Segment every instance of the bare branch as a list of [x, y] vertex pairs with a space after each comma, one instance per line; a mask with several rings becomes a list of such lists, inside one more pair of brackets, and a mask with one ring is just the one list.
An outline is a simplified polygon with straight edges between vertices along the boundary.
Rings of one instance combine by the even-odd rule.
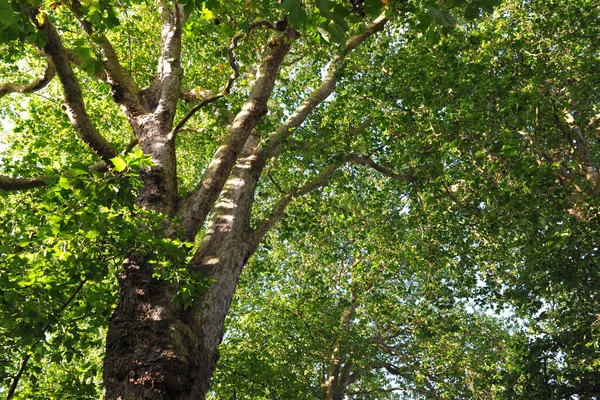
[[63, 108], [67, 113], [75, 130], [82, 140], [104, 161], [110, 165], [111, 163], [110, 159], [119, 155], [116, 150], [100, 133], [92, 123], [86, 111], [79, 83], [72, 69], [64, 47], [56, 30], [47, 17], [41, 26], [36, 17], [39, 12], [39, 9], [32, 9], [31, 20], [38, 29], [47, 32], [48, 41], [44, 47], [44, 50], [52, 60], [64, 90], [65, 100]]
[[27, 190], [31, 189], [45, 186], [48, 176], [42, 176], [26, 178], [12, 178], [8, 177], [0, 176], [0, 189], [3, 190], [8, 191]]
[[162, 21], [161, 44], [161, 52], [158, 64], [157, 75], [150, 89], [151, 104], [150, 108], [155, 108], [155, 114], [159, 116], [167, 126], [172, 124], [175, 113], [176, 106], [181, 88], [181, 79], [183, 75], [183, 70], [181, 66], [182, 36], [182, 28], [187, 18], [182, 5], [173, 1], [173, 11], [170, 10], [167, 1], [162, 0], [158, 3]]
[[375, 393], [391, 393], [395, 391], [406, 391], [410, 389], [398, 387], [394, 387], [392, 388], [375, 388], [362, 390], [350, 391], [348, 391], [344, 392], [348, 395], [352, 396], [365, 395]]
[[43, 74], [38, 77], [31, 82], [26, 84], [7, 83], [0, 85], [0, 98], [10, 93], [30, 93], [35, 92], [42, 89], [52, 80], [56, 73], [56, 70], [51, 60], [49, 60]]
[[352, 37], [347, 41], [343, 51], [343, 55], [345, 56], [355, 49], [360, 45], [367, 39], [375, 33], [382, 31], [389, 19], [383, 14], [382, 14], [369, 25], [365, 31]]

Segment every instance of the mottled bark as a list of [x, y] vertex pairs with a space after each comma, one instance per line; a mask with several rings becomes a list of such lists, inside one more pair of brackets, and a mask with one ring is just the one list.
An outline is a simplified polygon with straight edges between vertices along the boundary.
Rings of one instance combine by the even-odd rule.
[[[327, 379], [324, 384], [325, 392], [324, 400], [343, 400], [346, 391], [351, 382], [351, 372], [353, 363], [346, 347], [343, 343], [337, 343], [334, 347], [331, 356]], [[344, 336], [349, 332], [354, 315], [358, 305], [357, 299], [353, 296], [350, 306], [344, 309], [340, 318], [340, 331]]]
[[43, 74], [37, 78], [26, 84], [7, 83], [0, 85], [0, 98], [10, 93], [32, 93], [42, 89], [53, 79], [56, 73], [56, 70], [53, 63], [48, 59], [48, 63], [45, 69]]
[[282, 61], [289, 51], [291, 44], [289, 39], [298, 36], [295, 31], [288, 30], [275, 39], [264, 56], [258, 71], [256, 82], [247, 100], [233, 121], [229, 128], [227, 136], [213, 157], [204, 174], [200, 183], [188, 198], [184, 200], [178, 214], [183, 221], [185, 239], [192, 240], [201, 227], [223, 187], [246, 141], [267, 111], [267, 103], [273, 89]]
[[120, 287], [119, 305], [111, 320], [106, 342], [106, 353], [104, 368], [105, 400], [177, 400], [202, 398], [202, 380], [198, 379], [200, 375], [202, 353], [198, 346], [198, 339], [192, 330], [181, 320], [182, 314], [181, 306], [174, 303], [168, 285], [152, 276], [153, 268], [140, 254], [132, 254], [123, 264], [119, 281]]

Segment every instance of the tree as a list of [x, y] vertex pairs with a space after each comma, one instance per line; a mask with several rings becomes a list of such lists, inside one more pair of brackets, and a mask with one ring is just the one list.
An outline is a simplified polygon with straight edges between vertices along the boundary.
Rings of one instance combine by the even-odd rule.
[[[44, 2], [0, 1], [4, 82], [0, 87], [4, 123], [8, 124], [1, 188], [5, 190], [2, 233], [2, 376], [8, 399], [19, 393], [26, 397], [95, 398], [99, 337], [107, 330], [103, 375], [106, 399], [168, 399], [205, 398], [217, 360], [225, 320], [241, 271], [268, 234], [284, 247], [291, 228], [316, 233], [315, 223], [337, 198], [346, 203], [368, 201], [374, 212], [393, 214], [403, 230], [402, 241], [411, 251], [384, 267], [394, 280], [392, 264], [422, 273], [417, 289], [427, 301], [417, 315], [426, 327], [441, 314], [453, 317], [438, 334], [452, 343], [451, 322], [464, 314], [462, 300], [500, 308], [509, 303], [530, 333], [513, 336], [511, 353], [503, 359], [505, 394], [510, 398], [593, 396], [597, 393], [597, 355], [595, 245], [595, 135], [598, 107], [595, 92], [585, 88], [597, 80], [595, 61], [598, 11], [590, 1], [508, 3], [496, 17], [481, 25], [469, 21], [494, 7], [495, 1], [334, 2], [200, 1], [145, 3], [77, 1]], [[369, 345], [348, 348], [345, 344], [375, 337], [378, 333], [344, 323], [360, 304], [371, 305], [360, 286], [353, 301], [351, 278], [340, 296], [322, 300], [335, 302], [328, 319], [335, 334], [325, 346], [329, 383], [342, 380], [343, 359], [355, 348], [369, 352]], [[380, 285], [374, 247], [358, 265], [364, 285]], [[409, 350], [443, 361], [453, 354], [427, 347], [428, 339], [421, 336]], [[361, 260], [361, 246], [341, 255], [329, 250], [325, 266]], [[411, 199], [404, 208], [389, 208], [386, 197]], [[362, 380], [367, 387], [383, 377], [375, 372]], [[476, 313], [473, 319], [492, 329], [496, 324]], [[368, 169], [389, 178], [376, 185]], [[448, 388], [468, 397], [468, 384]], [[459, 366], [490, 367], [467, 358]], [[380, 348], [398, 351], [398, 344], [382, 342]], [[61, 389], [70, 381], [80, 382], [74, 390]], [[457, 20], [461, 29], [444, 38]], [[408, 311], [399, 311], [392, 319], [402, 321]], [[386, 359], [389, 374], [400, 368]], [[344, 182], [329, 194], [324, 186]], [[354, 386], [337, 384], [349, 396]], [[338, 222], [327, 233], [337, 238]], [[325, 394], [342, 393], [331, 384]], [[424, 378], [436, 392], [435, 379]], [[369, 186], [375, 194], [361, 198]], [[453, 327], [464, 333], [466, 322]]]
[[[215, 399], [313, 398], [318, 399], [492, 398], [500, 393], [510, 336], [502, 321], [482, 313], [468, 311], [465, 302], [442, 288], [433, 268], [415, 259], [406, 216], [397, 212], [398, 198], [379, 195], [387, 184], [375, 174], [363, 171], [370, 179], [357, 179], [358, 171], [346, 170], [320, 194], [307, 197], [301, 210], [293, 210], [285, 225], [271, 232], [266, 250], [260, 251], [245, 270], [228, 319], [227, 337], [221, 347], [221, 360], [216, 372], [212, 392]], [[341, 190], [353, 181], [368, 182], [368, 186], [353, 192]], [[312, 210], [326, 205], [329, 213], [315, 218]], [[296, 224], [305, 219], [302, 230], [288, 229]], [[369, 204], [369, 208], [361, 208], [358, 204]]]
[[[598, 315], [595, 300], [598, 296], [597, 253], [597, 206], [594, 192], [597, 165], [598, 95], [591, 88], [598, 79], [596, 7], [586, 2], [507, 2], [491, 17], [442, 39], [434, 52], [431, 45], [407, 34], [407, 42], [395, 56], [377, 58], [373, 64], [379, 66], [360, 74], [365, 84], [353, 88], [342, 101], [371, 98], [376, 105], [366, 108], [384, 108], [389, 127], [402, 126], [393, 147], [386, 149], [386, 165], [413, 166], [416, 181], [405, 211], [405, 221], [393, 220], [394, 229], [413, 234], [395, 236], [390, 232], [373, 234], [380, 241], [390, 237], [396, 248], [415, 248], [412, 254], [386, 258], [411, 262], [417, 271], [430, 278], [418, 284], [425, 295], [422, 308], [469, 298], [473, 306], [484, 311], [488, 306], [512, 316], [513, 323], [505, 341], [498, 380], [486, 382], [495, 398], [596, 398], [598, 396]], [[295, 317], [294, 308], [281, 310], [277, 298], [260, 298], [255, 293], [278, 293], [278, 280], [298, 282], [308, 267], [306, 253], [314, 256], [317, 271], [336, 267], [339, 262], [322, 256], [334, 252], [287, 250], [291, 245], [279, 246], [279, 263], [304, 255], [299, 267], [289, 267], [285, 272], [272, 267], [264, 273], [260, 265], [244, 285], [240, 304], [235, 306], [230, 324], [234, 330], [224, 347], [224, 369], [217, 378], [222, 388], [215, 391], [225, 399], [235, 390], [238, 396], [274, 398], [260, 385], [268, 381], [260, 368], [296, 378], [316, 359], [327, 359], [331, 346], [313, 344], [320, 354], [298, 351], [298, 356], [282, 364], [282, 357], [269, 357], [271, 351], [309, 347], [304, 344], [314, 340], [304, 321], [312, 322], [311, 328], [337, 322], [341, 313], [332, 306], [317, 309], [319, 313], [313, 322], [309, 311]], [[369, 186], [401, 199], [407, 192], [382, 187], [355, 169], [346, 182], [356, 193], [368, 193]], [[257, 309], [268, 315], [285, 315], [284, 321], [297, 321], [294, 330], [305, 332], [305, 337], [295, 346], [286, 329], [278, 328], [280, 318], [261, 319]], [[321, 295], [340, 302], [339, 294], [326, 295], [323, 288], [284, 303], [296, 304], [297, 314]], [[368, 204], [375, 214], [395, 209], [389, 204], [379, 207], [373, 197], [357, 196], [357, 204]], [[348, 225], [325, 217], [333, 232], [349, 232]], [[395, 316], [401, 322], [416, 312], [414, 308]], [[279, 394], [285, 387], [283, 381], [267, 388]], [[314, 227], [301, 229], [317, 241]], [[417, 398], [432, 398], [418, 390], [410, 391]], [[434, 332], [432, 341], [442, 341], [442, 332]], [[308, 374], [319, 387], [318, 373]], [[258, 345], [250, 345], [259, 338], [270, 338]], [[385, 222], [369, 224], [369, 231]], [[312, 211], [321, 209], [319, 206], [303, 206]], [[397, 102], [396, 107], [385, 108], [382, 105]], [[293, 243], [307, 241], [307, 238], [294, 238]], [[415, 358], [426, 352], [409, 353]], [[443, 375], [466, 379], [459, 374]], [[358, 335], [368, 341], [369, 333]], [[385, 291], [387, 297], [399, 292]], [[331, 190], [339, 197], [339, 188]], [[376, 251], [385, 254], [379, 244]]]
[[[118, 303], [109, 320], [103, 374], [106, 399], [137, 398], [167, 399], [204, 398], [217, 361], [224, 322], [241, 270], [268, 230], [283, 216], [287, 206], [295, 199], [323, 186], [341, 166], [353, 161], [381, 168], [363, 154], [331, 137], [331, 146], [303, 169], [305, 178], [287, 183], [283, 192], [271, 173], [280, 161], [288, 171], [297, 171], [308, 160], [292, 161], [309, 155], [296, 147], [306, 118], [331, 95], [343, 75], [347, 58], [387, 25], [391, 15], [399, 16], [398, 27], [420, 18], [432, 33], [451, 22], [449, 12], [430, 3], [396, 4], [383, 13], [383, 2], [356, 2], [351, 6], [325, 1], [305, 5], [293, 0], [276, 5], [269, 2], [170, 2], [144, 3], [80, 1], [28, 2], [0, 1], [6, 80], [0, 93], [40, 94], [39, 98], [16, 97], [3, 118], [15, 122], [1, 188], [8, 191], [32, 189], [31, 193], [7, 196], [5, 204], [15, 208], [6, 227], [2, 252], [7, 261], [4, 307], [12, 322], [5, 327], [7, 348], [15, 350], [20, 360], [8, 374], [8, 398], [12, 398], [31, 359], [41, 359], [45, 347], [72, 347], [68, 340], [80, 340], [82, 327], [94, 330], [109, 312], [110, 292], [101, 293], [109, 267], [120, 261]], [[81, 311], [84, 322], [75, 323], [64, 337], [56, 331]], [[13, 80], [19, 69], [30, 67], [43, 69], [40, 75]], [[9, 309], [17, 296], [26, 296], [19, 311]], [[187, 159], [187, 168], [177, 165], [178, 149]], [[11, 118], [22, 108], [27, 109], [27, 119]], [[206, 141], [191, 151], [189, 141]], [[185, 260], [185, 243], [195, 243]], [[181, 138], [186, 130], [197, 133], [195, 137]], [[348, 127], [359, 126], [356, 120], [348, 118]], [[72, 132], [80, 138], [79, 144], [71, 140]], [[126, 157], [136, 145], [141, 151]], [[298, 58], [287, 57], [293, 47]], [[213, 112], [197, 113], [211, 105]], [[82, 310], [99, 313], [92, 318]], [[21, 157], [20, 167], [11, 163]], [[484, 9], [494, 2], [481, 2]]]

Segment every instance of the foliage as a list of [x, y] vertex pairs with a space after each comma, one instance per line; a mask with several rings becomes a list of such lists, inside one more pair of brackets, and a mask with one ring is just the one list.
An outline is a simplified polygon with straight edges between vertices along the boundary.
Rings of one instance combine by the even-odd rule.
[[[598, 46], [600, 8], [592, 1], [498, 1], [494, 0], [400, 1], [179, 1], [191, 15], [183, 28], [183, 87], [189, 90], [176, 107], [175, 121], [191, 116], [176, 136], [178, 201], [193, 193], [257, 81], [261, 52], [273, 46], [273, 34], [291, 27], [301, 32], [280, 72], [268, 105], [269, 111], [254, 131], [263, 138], [276, 131], [321, 83], [331, 67], [338, 88], [283, 139], [282, 152], [269, 160], [253, 195], [250, 224], [254, 230], [273, 217], [279, 203], [291, 193], [294, 201], [249, 261], [235, 297], [211, 394], [213, 399], [312, 398], [335, 399], [333, 391], [355, 399], [442, 398], [508, 399], [523, 398], [596, 398], [600, 392], [598, 297], [598, 130], [600, 122]], [[49, 40], [34, 24], [48, 20], [57, 25], [84, 93], [87, 114], [121, 155], [105, 160], [76, 137], [73, 124], [65, 116], [63, 88], [55, 78], [34, 96], [0, 93], [2, 173], [14, 180], [38, 175], [40, 184], [28, 192], [2, 192], [0, 199], [0, 387], [4, 395], [18, 381], [17, 398], [93, 399], [100, 397], [104, 335], [118, 295], [119, 267], [127, 256], [139, 251], [150, 259], [156, 277], [174, 289], [173, 301], [187, 309], [204, 309], [199, 300], [213, 283], [187, 267], [206, 235], [202, 228], [193, 244], [174, 238], [181, 221], [139, 206], [145, 175], [156, 165], [136, 147], [132, 125], [123, 114], [119, 89], [107, 79], [102, 34], [114, 44], [123, 67], [142, 88], [154, 84], [161, 43], [161, 21], [152, 1], [80, 1], [82, 15], [75, 18], [67, 2], [0, 0], [0, 87], [26, 84], [37, 78], [47, 61], [40, 50]], [[365, 32], [366, 24], [382, 13], [393, 20], [383, 32], [343, 60], [346, 40]], [[81, 20], [92, 25], [95, 33], [81, 36]], [[214, 100], [192, 116], [200, 99]], [[339, 169], [320, 181], [331, 166]], [[232, 89], [222, 89], [231, 75]], [[40, 12], [30, 21], [32, 7]]]

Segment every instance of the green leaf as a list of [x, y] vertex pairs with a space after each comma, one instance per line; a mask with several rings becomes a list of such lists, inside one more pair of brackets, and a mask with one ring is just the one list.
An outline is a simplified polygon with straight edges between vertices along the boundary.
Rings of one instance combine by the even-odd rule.
[[69, 189], [73, 188], [73, 186], [72, 181], [68, 178], [64, 176], [61, 176], [59, 179], [58, 186], [64, 189]]
[[100, 235], [100, 232], [96, 230], [89, 230], [88, 232], [87, 230], [85, 237], [91, 240], [92, 240], [96, 238]]
[[117, 156], [119, 157], [111, 158], [111, 162], [112, 162], [114, 166], [114, 170], [117, 172], [121, 172], [125, 170], [126, 169], [128, 165], [126, 161], [121, 157]]
[[470, 19], [475, 19], [479, 17], [480, 11], [478, 6], [474, 4], [469, 4], [465, 9], [464, 14], [465, 18]]
[[332, 18], [330, 0], [316, 0], [316, 5], [322, 15], [330, 19]]
[[446, 10], [434, 8], [433, 7], [428, 8], [428, 13], [437, 24], [444, 26], [454, 26], [456, 22], [455, 18]]

